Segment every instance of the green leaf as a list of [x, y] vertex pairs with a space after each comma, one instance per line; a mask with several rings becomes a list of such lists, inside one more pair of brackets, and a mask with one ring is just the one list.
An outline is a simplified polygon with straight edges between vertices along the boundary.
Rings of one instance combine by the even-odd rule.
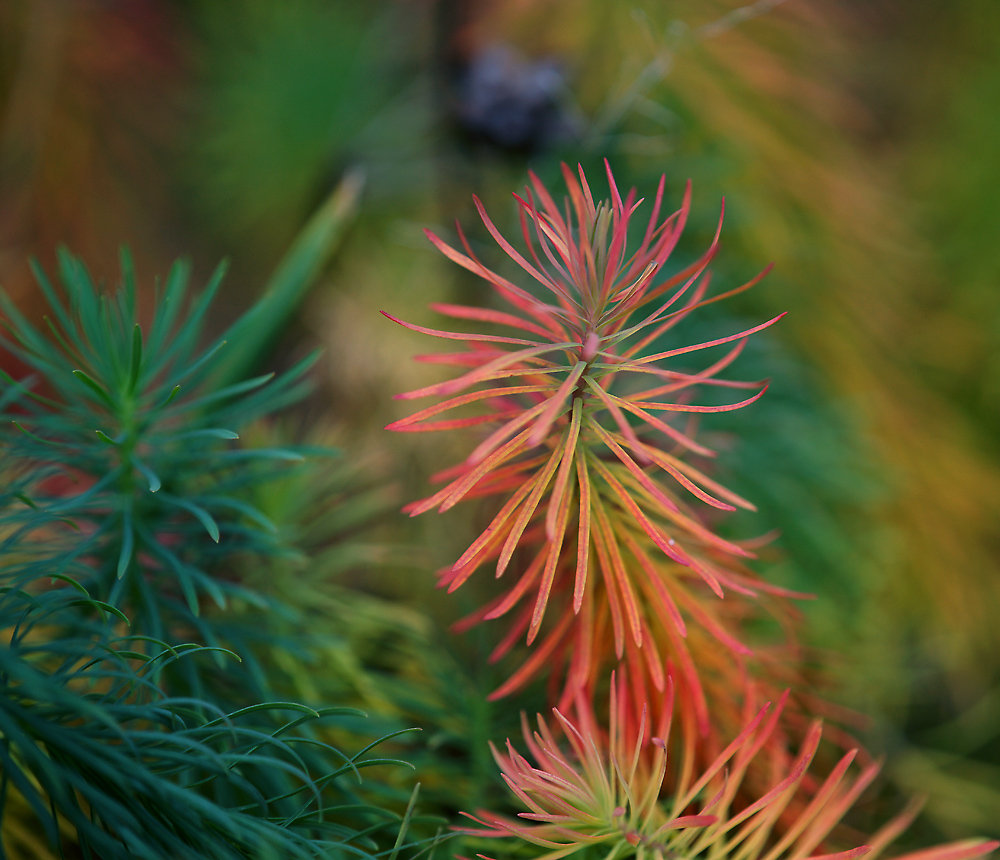
[[194, 616], [200, 615], [200, 607], [196, 590], [186, 569], [182, 568], [176, 571], [177, 575], [177, 580], [189, 609]]
[[200, 410], [208, 406], [253, 390], [262, 386], [274, 378], [275, 373], [268, 373], [223, 389], [215, 390], [203, 396], [189, 400], [175, 408], [179, 412], [184, 412]]
[[302, 704], [294, 702], [265, 702], [243, 708], [228, 715], [226, 720], [220, 719], [211, 721], [205, 725], [209, 726], [233, 720], [241, 716], [254, 713], [274, 711], [291, 711], [303, 714], [315, 719], [320, 718], [321, 714], [314, 709]]
[[148, 659], [148, 665], [152, 665], [157, 662], [167, 663], [177, 659], [184, 655], [194, 653], [208, 653], [227, 656], [232, 658], [238, 663], [243, 663], [242, 658], [236, 653], [220, 646], [207, 646], [194, 643], [187, 643], [172, 647], [149, 637], [131, 637], [145, 639], [155, 644], [163, 645], [164, 649], [160, 653]]
[[127, 390], [129, 394], [134, 393], [138, 385], [142, 363], [142, 356], [143, 340], [141, 326], [137, 323], [133, 326], [130, 360], [129, 378]]
[[[161, 371], [172, 363], [182, 363], [194, 347], [200, 334], [202, 324], [221, 283], [227, 267], [226, 263], [221, 263], [195, 303], [186, 313], [183, 323], [176, 332], [167, 331], [165, 326], [161, 332], [158, 328], [159, 337], [154, 344], [152, 337], [148, 350], [150, 357], [146, 372], [149, 378], [155, 378]], [[190, 368], [184, 375], [190, 375]], [[204, 355], [200, 361], [207, 360]]]
[[38, 442], [48, 445], [60, 447], [60, 443], [44, 439], [30, 432], [18, 421], [14, 420], [12, 423], [20, 432]]
[[72, 356], [79, 364], [83, 361], [81, 353], [68, 343], [48, 315], [45, 315], [43, 318], [52, 334], [63, 348], [67, 355]]
[[167, 503], [186, 510], [196, 517], [205, 528], [212, 540], [218, 543], [220, 538], [220, 534], [218, 526], [211, 514], [203, 508], [185, 499], [175, 496], [167, 494], [162, 494], [161, 499]]
[[116, 404], [102, 386], [83, 370], [77, 369], [72, 371], [72, 374], [83, 383], [103, 401], [108, 406], [114, 411], [116, 408]]
[[[29, 265], [34, 277], [44, 295], [49, 306], [54, 312], [64, 330], [71, 336], [75, 333], [75, 327], [55, 291], [44, 270], [36, 258], [30, 258]], [[81, 345], [77, 342], [77, 348]]]
[[226, 599], [217, 579], [192, 566], [186, 566], [185, 568], [188, 573], [201, 588], [208, 593], [208, 594], [220, 609], [226, 609]]
[[270, 533], [277, 533], [277, 527], [268, 517], [255, 507], [238, 499], [225, 496], [212, 496], [203, 498], [205, 502], [217, 507], [229, 508], [238, 512], [257, 524]]
[[232, 384], [253, 371], [284, 329], [324, 266], [338, 246], [348, 226], [356, 215], [364, 182], [364, 173], [356, 169], [346, 173], [336, 188], [310, 219], [278, 266], [257, 302], [223, 336], [231, 345], [227, 355], [219, 363], [212, 377], [214, 385], [221, 387]]
[[106, 602], [91, 598], [86, 600], [81, 599], [70, 601], [68, 605], [77, 606], [84, 606], [91, 609], [95, 608], [101, 611], [115, 616], [120, 620], [127, 624], [129, 623], [129, 619], [121, 610]]
[[137, 471], [139, 471], [148, 482], [150, 492], [155, 493], [160, 489], [162, 485], [160, 479], [152, 470], [136, 457], [133, 457], [133, 464]]
[[173, 387], [167, 396], [156, 408], [159, 410], [167, 406], [178, 394], [180, 392], [181, 386], [178, 384], [173, 386]]
[[420, 784], [418, 781], [415, 785], [413, 790], [392, 850], [389, 856], [388, 860], [396, 860], [409, 826], [420, 789]]
[[89, 594], [86, 588], [75, 579], [67, 575], [58, 573], [49, 574], [50, 581], [61, 581], [83, 594], [89, 597]]
[[233, 461], [261, 459], [294, 462], [302, 462], [307, 458], [296, 452], [285, 449], [261, 449], [241, 449], [217, 452], [216, 457], [219, 461]]
[[226, 440], [235, 440], [239, 439], [239, 435], [234, 431], [222, 428], [205, 428], [205, 429], [183, 432], [175, 435], [169, 438], [178, 440], [183, 439], [210, 438], [214, 438]]
[[147, 348], [151, 355], [158, 355], [170, 334], [183, 304], [184, 295], [191, 268], [190, 261], [183, 259], [179, 259], [173, 263], [167, 276], [165, 290], [157, 305], [157, 311], [153, 319], [148, 340]]
[[122, 517], [122, 544], [117, 566], [116, 575], [118, 579], [122, 578], [127, 570], [132, 557], [134, 546], [134, 533], [132, 527], [132, 516], [130, 510], [124, 510]]
[[114, 652], [117, 656], [129, 659], [140, 660], [145, 663], [149, 661], [149, 656], [141, 652], [122, 649], [119, 649]]

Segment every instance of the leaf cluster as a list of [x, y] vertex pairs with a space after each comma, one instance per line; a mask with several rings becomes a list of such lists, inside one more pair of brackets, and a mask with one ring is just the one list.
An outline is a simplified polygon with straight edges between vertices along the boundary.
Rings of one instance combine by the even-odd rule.
[[[326, 759], [340, 766], [318, 774], [303, 754], [318, 744], [302, 727], [350, 710], [334, 708], [318, 711], [291, 703], [267, 703], [228, 714], [202, 700], [168, 695], [157, 683], [158, 674], [169, 662], [194, 659], [210, 649], [196, 645], [174, 648], [147, 640], [136, 650], [136, 637], [109, 635], [104, 604], [68, 583], [33, 594], [42, 584], [23, 582], [7, 589], [0, 603], [0, 623], [12, 634], [9, 647], [0, 652], [0, 728], [5, 739], [0, 750], [5, 793], [12, 788], [27, 800], [52, 844], [58, 844], [60, 817], [72, 824], [85, 855], [113, 858], [210, 857], [319, 857], [332, 845], [366, 857], [376, 844], [364, 838], [366, 829], [376, 832], [394, 819], [389, 813], [359, 803], [352, 792], [336, 787], [336, 780], [383, 761], [343, 753], [328, 744], [319, 744]], [[65, 621], [68, 614], [75, 615], [74, 634], [50, 637], [51, 627]], [[262, 712], [283, 715], [277, 729], [261, 718]], [[373, 819], [367, 828], [355, 826], [363, 815]], [[149, 646], [159, 644], [160, 652], [148, 658]]]
[[260, 304], [229, 331], [241, 339], [238, 362], [217, 360], [227, 337], [201, 349], [202, 331], [224, 270], [219, 267], [203, 294], [186, 303], [188, 265], [175, 263], [157, 296], [150, 326], [141, 326], [132, 260], [122, 253], [122, 286], [113, 294], [99, 290], [80, 261], [63, 251], [58, 262], [65, 300], [38, 267], [35, 272], [52, 311], [43, 332], [3, 296], [0, 303], [9, 321], [1, 345], [32, 373], [22, 380], [3, 372], [0, 414], [7, 429], [0, 436], [0, 626], [7, 644], [0, 651], [0, 819], [11, 796], [25, 801], [54, 847], [68, 822], [84, 855], [114, 858], [376, 856], [401, 850], [413, 810], [404, 817], [366, 801], [353, 786], [364, 767], [402, 763], [368, 754], [384, 738], [349, 754], [330, 741], [323, 724], [365, 716], [351, 708], [314, 708], [270, 698], [253, 652], [245, 663], [226, 646], [234, 623], [233, 607], [256, 607], [244, 619], [264, 630], [256, 639], [266, 645], [272, 607], [265, 596], [240, 581], [236, 559], [284, 553], [273, 524], [250, 498], [311, 451], [283, 446], [240, 447], [238, 431], [302, 398], [311, 356], [282, 375], [240, 379], [260, 344], [274, 334], [266, 324], [243, 324], [262, 315]]
[[[128, 255], [122, 255], [123, 286], [114, 296], [100, 295], [80, 261], [62, 252], [59, 267], [69, 304], [65, 306], [43, 272], [35, 270], [52, 311], [47, 338], [5, 298], [1, 307], [12, 322], [10, 335], [0, 342], [36, 374], [24, 382], [4, 374], [4, 381], [22, 396], [1, 417], [21, 431], [4, 439], [6, 457], [32, 473], [32, 508], [6, 513], [8, 526], [36, 531], [40, 518], [71, 523], [75, 534], [44, 529], [44, 565], [56, 554], [60, 570], [115, 607], [131, 607], [132, 622], [154, 637], [164, 637], [173, 622], [198, 618], [204, 597], [224, 608], [228, 596], [245, 595], [236, 584], [211, 575], [212, 566], [237, 548], [257, 552], [274, 550], [273, 526], [260, 512], [239, 498], [245, 486], [272, 478], [281, 462], [301, 459], [301, 454], [285, 448], [246, 450], [233, 445], [240, 428], [301, 398], [308, 359], [273, 382], [271, 374], [219, 387], [212, 384], [213, 358], [226, 344], [224, 336], [203, 352], [200, 348], [201, 329], [225, 269], [220, 267], [201, 296], [186, 310], [184, 299], [189, 266], [179, 261], [168, 275], [148, 334], [137, 322], [135, 279]], [[218, 547], [223, 530], [227, 543]]]

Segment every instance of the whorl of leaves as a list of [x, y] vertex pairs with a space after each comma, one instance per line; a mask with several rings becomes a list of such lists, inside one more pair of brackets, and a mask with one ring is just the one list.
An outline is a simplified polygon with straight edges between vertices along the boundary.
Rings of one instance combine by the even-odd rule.
[[[173, 662], [202, 659], [201, 654], [223, 650], [192, 644], [173, 646], [139, 635], [118, 635], [110, 622], [127, 622], [121, 611], [93, 597], [71, 577], [52, 568], [46, 575], [19, 571], [20, 536], [8, 533], [0, 546], [4, 564], [0, 576], [0, 626], [9, 644], [0, 650], [0, 820], [12, 789], [28, 803], [52, 845], [58, 845], [60, 820], [71, 824], [84, 855], [117, 858], [209, 857], [322, 857], [335, 847], [343, 856], [377, 856], [382, 833], [391, 841], [400, 821], [397, 815], [362, 802], [349, 785], [363, 767], [401, 762], [366, 756], [378, 742], [350, 755], [312, 736], [310, 725], [335, 716], [359, 713], [348, 708], [313, 709], [291, 702], [268, 702], [227, 713], [204, 700], [168, 695], [158, 683], [164, 669]], [[25, 479], [13, 477], [0, 495], [0, 511], [25, 506], [42, 518], [25, 494]]]
[[[203, 324], [225, 269], [220, 266], [201, 296], [186, 308], [185, 297], [189, 266], [176, 262], [166, 280], [151, 323], [145, 331], [138, 321], [135, 278], [128, 254], [122, 256], [122, 287], [114, 294], [101, 294], [80, 261], [62, 251], [59, 271], [68, 302], [64, 303], [38, 266], [35, 274], [52, 310], [44, 333], [30, 323], [6, 297], [0, 296], [0, 307], [10, 322], [0, 344], [34, 373], [20, 381], [3, 372], [2, 379], [19, 398], [0, 412], [5, 431], [1, 442], [6, 460], [31, 473], [32, 510], [24, 506], [3, 513], [3, 527], [28, 531], [22, 570], [33, 570], [31, 545], [40, 550], [46, 566], [53, 563], [100, 599], [129, 611], [134, 627], [156, 638], [167, 638], [172, 617], [196, 624], [205, 596], [223, 608], [229, 596], [255, 597], [232, 582], [212, 575], [212, 567], [236, 552], [275, 552], [272, 523], [244, 500], [248, 486], [272, 479], [286, 461], [303, 459], [301, 454], [286, 448], [245, 449], [235, 445], [239, 429], [298, 400], [306, 388], [302, 376], [310, 357], [275, 380], [272, 374], [220, 385], [227, 334], [203, 351], [200, 347]], [[39, 509], [51, 520], [71, 523], [76, 532], [37, 526]], [[246, 335], [238, 321], [230, 331]]]
[[[205, 598], [224, 608], [229, 598], [263, 602], [233, 577], [233, 559], [281, 550], [268, 519], [245, 500], [289, 460], [301, 460], [304, 450], [235, 447], [236, 429], [294, 402], [304, 392], [306, 360], [270, 384], [271, 375], [236, 382], [274, 329], [260, 322], [262, 302], [229, 329], [239, 360], [214, 359], [227, 338], [200, 352], [201, 329], [223, 270], [188, 308], [184, 300], [188, 269], [182, 262], [172, 268], [146, 330], [138, 322], [135, 279], [128, 254], [122, 256], [122, 287], [112, 295], [99, 291], [80, 262], [63, 251], [59, 262], [65, 303], [40, 270], [35, 271], [53, 312], [45, 335], [0, 295], [8, 333], [1, 345], [33, 373], [25, 380], [3, 373], [0, 412], [6, 427], [0, 435], [0, 626], [0, 822], [12, 799], [20, 815], [29, 808], [54, 850], [71, 829], [85, 858], [376, 857], [415, 853], [416, 842], [406, 840], [414, 802], [403, 817], [364, 800], [354, 787], [364, 767], [402, 762], [367, 755], [383, 738], [354, 753], [340, 751], [320, 724], [364, 715], [347, 708], [313, 708], [292, 702], [264, 701], [245, 664], [217, 643], [233, 619], [205, 617]], [[239, 695], [213, 681], [226, 676]]]

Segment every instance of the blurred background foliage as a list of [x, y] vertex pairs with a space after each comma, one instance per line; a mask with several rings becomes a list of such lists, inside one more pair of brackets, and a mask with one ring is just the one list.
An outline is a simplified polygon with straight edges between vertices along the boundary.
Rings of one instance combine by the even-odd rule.
[[290, 324], [275, 357], [276, 369], [291, 366], [309, 344], [322, 346], [318, 392], [280, 429], [281, 439], [335, 436], [349, 460], [295, 473], [255, 502], [300, 550], [251, 571], [323, 633], [306, 659], [275, 647], [270, 657], [302, 699], [361, 705], [385, 726], [423, 725], [424, 737], [404, 741], [426, 787], [424, 802], [447, 814], [496, 799], [498, 786], [484, 741], [514, 733], [518, 703], [485, 704], [503, 669], [483, 666], [493, 630], [448, 637], [446, 626], [479, 601], [473, 590], [446, 600], [433, 592], [431, 571], [456, 557], [470, 534], [472, 513], [407, 520], [394, 512], [447, 457], [449, 441], [383, 434], [377, 428], [400, 416], [390, 394], [436, 380], [434, 371], [409, 359], [428, 345], [379, 316], [380, 309], [432, 326], [431, 300], [487, 301], [482, 285], [438, 256], [421, 235], [425, 224], [447, 238], [456, 215], [489, 262], [500, 263], [470, 204], [477, 192], [502, 229], [515, 223], [508, 196], [530, 168], [556, 185], [560, 159], [594, 170], [609, 156], [620, 184], [651, 192], [661, 172], [674, 201], [692, 178], [694, 214], [677, 258], [691, 257], [707, 244], [725, 194], [726, 222], [715, 276], [720, 288], [736, 285], [773, 260], [776, 270], [755, 290], [691, 322], [693, 335], [791, 310], [781, 325], [751, 342], [738, 369], [744, 378], [772, 378], [768, 397], [751, 408], [705, 420], [702, 431], [725, 451], [717, 471], [761, 510], [719, 525], [740, 536], [780, 531], [758, 566], [768, 576], [821, 597], [807, 606], [807, 642], [832, 666], [831, 695], [873, 717], [867, 741], [889, 752], [887, 809], [899, 792], [930, 795], [920, 832], [928, 836], [1000, 835], [1000, 242], [1000, 9], [994, 0], [758, 0], [377, 0], [8, 0], [0, 5], [0, 282], [30, 317], [43, 313], [26, 261], [33, 254], [48, 267], [63, 242], [101, 277], [115, 276], [119, 243], [131, 244], [139, 272], [166, 272], [173, 257], [187, 253], [201, 283], [223, 256], [234, 263], [208, 326], [219, 333], [257, 294], [289, 243], [346, 173], [365, 184], [351, 227], [324, 276]]

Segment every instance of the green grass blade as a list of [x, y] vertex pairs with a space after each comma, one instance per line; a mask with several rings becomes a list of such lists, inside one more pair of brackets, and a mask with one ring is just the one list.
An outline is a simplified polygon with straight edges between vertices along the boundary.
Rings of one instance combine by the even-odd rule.
[[253, 371], [285, 327], [325, 264], [336, 249], [357, 211], [364, 180], [361, 172], [356, 170], [347, 173], [336, 188], [305, 226], [289, 251], [277, 267], [262, 295], [252, 308], [231, 326], [223, 337], [230, 345], [227, 355], [219, 362], [212, 378], [215, 385], [221, 387], [235, 383]]

